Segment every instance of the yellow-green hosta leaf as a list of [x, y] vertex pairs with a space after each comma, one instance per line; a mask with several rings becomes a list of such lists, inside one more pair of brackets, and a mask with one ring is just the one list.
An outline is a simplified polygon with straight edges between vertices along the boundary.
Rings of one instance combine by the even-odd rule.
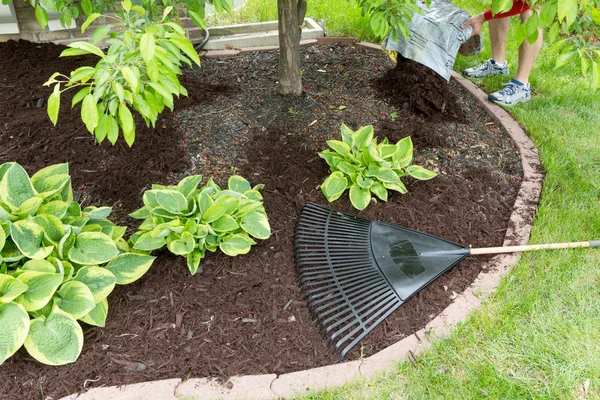
[[180, 238], [172, 241], [168, 243], [168, 248], [171, 253], [178, 255], [185, 255], [190, 253], [194, 250], [195, 246], [195, 242], [194, 238], [192, 234], [188, 232], [183, 232]]
[[221, 196], [223, 197], [219, 197], [216, 201], [217, 204], [222, 204], [226, 206], [225, 214], [231, 214], [238, 209], [238, 205], [240, 204], [240, 199], [236, 198], [232, 196]]
[[[9, 275], [0, 274], [0, 303], [9, 303], [27, 290], [28, 286], [21, 281]], [[4, 332], [1, 330], [0, 328], [0, 332]]]
[[34, 271], [25, 271], [16, 278], [28, 286], [27, 290], [14, 300], [17, 303], [22, 304], [26, 311], [34, 311], [42, 308], [50, 301], [56, 290], [62, 281], [62, 274]]
[[109, 271], [105, 268], [94, 266], [87, 266], [80, 269], [73, 280], [84, 283], [89, 288], [93, 295], [95, 304], [96, 304], [105, 299], [113, 290], [117, 280], [114, 274]]
[[371, 192], [377, 196], [377, 197], [383, 201], [387, 201], [388, 200], [388, 196], [387, 189], [381, 183], [377, 182], [370, 187]]
[[232, 175], [228, 180], [228, 189], [239, 193], [244, 193], [247, 191], [252, 189], [252, 188], [249, 182], [244, 178], [238, 175]]
[[160, 248], [164, 246], [166, 242], [164, 237], [160, 236], [156, 236], [153, 232], [146, 232], [138, 237], [135, 241], [133, 241], [134, 245], [133, 248], [138, 250], [145, 251], [151, 251]]
[[63, 365], [76, 361], [81, 351], [83, 344], [83, 332], [80, 325], [72, 316], [56, 307], [55, 307], [48, 317], [41, 316], [31, 321], [29, 332], [24, 343], [25, 347], [30, 355], [41, 363], [49, 365]]
[[225, 205], [221, 204], [213, 204], [213, 205], [209, 207], [203, 215], [201, 221], [203, 223], [210, 223], [217, 220], [218, 219], [224, 214], [227, 208]]
[[12, 209], [15, 210], [19, 208], [26, 200], [36, 196], [36, 193], [27, 172], [17, 163], [6, 163], [10, 165], [6, 170], [2, 178], [0, 185], [0, 197], [2, 201]]
[[258, 211], [254, 211], [247, 214], [242, 217], [240, 224], [243, 230], [255, 238], [264, 240], [270, 237], [271, 232], [270, 227], [267, 216], [263, 213]]
[[239, 234], [229, 236], [225, 237], [219, 245], [220, 250], [226, 254], [230, 256], [235, 256], [243, 254], [246, 254], [250, 251], [251, 245], [256, 244], [252, 239], [245, 235]]
[[260, 202], [261, 201], [263, 200], [262, 194], [257, 190], [252, 189], [247, 191], [244, 194], [248, 199]]
[[156, 200], [159, 206], [163, 208], [169, 212], [175, 214], [179, 214], [187, 209], [188, 205], [186, 198], [180, 191], [176, 190], [153, 190]]
[[232, 216], [225, 214], [215, 221], [211, 223], [211, 227], [217, 232], [223, 232], [234, 231], [240, 227], [236, 221]]
[[0, 303], [0, 332], [3, 332], [0, 336], [0, 366], [21, 347], [25, 341], [30, 327], [30, 319], [28, 313], [21, 305], [14, 303]]
[[409, 136], [402, 139], [396, 143], [397, 149], [393, 156], [393, 162], [399, 163], [399, 167], [403, 168], [407, 166], [412, 162], [413, 154], [413, 144], [410, 136]]
[[[2, 250], [5, 244], [6, 239], [6, 235], [1, 225], [0, 228], [0, 251]], [[1, 265], [1, 260], [0, 263]]]
[[188, 268], [191, 274], [194, 275], [197, 273], [200, 265], [200, 262], [203, 256], [202, 252], [196, 250], [189, 254], [185, 256], [186, 258]]
[[44, 230], [34, 222], [29, 220], [19, 220], [10, 225], [11, 238], [23, 255], [32, 259], [44, 259], [51, 253], [54, 248], [53, 246], [43, 247], [42, 243], [44, 236]]
[[428, 180], [433, 178], [438, 175], [437, 174], [437, 173], [416, 165], [411, 165], [406, 168], [406, 172], [411, 176], [416, 179], [421, 180]]
[[407, 189], [401, 181], [390, 183], [384, 182], [383, 184], [386, 189], [397, 191], [403, 194], [407, 193]]
[[188, 199], [191, 194], [198, 188], [198, 186], [202, 179], [202, 175], [192, 175], [184, 178], [178, 183], [177, 188], [184, 197]]
[[34, 215], [38, 212], [39, 208], [43, 202], [43, 198], [36, 196], [24, 201], [19, 208], [13, 211], [13, 215], [17, 215], [20, 219], [27, 218], [32, 215]]
[[349, 192], [350, 200], [353, 206], [359, 210], [363, 210], [370, 204], [371, 198], [370, 190], [361, 187], [357, 185], [352, 185]]
[[34, 271], [53, 274], [58, 272], [55, 266], [50, 262], [46, 260], [29, 260], [23, 264], [23, 266], [18, 270], [25, 271]]
[[91, 220], [102, 220], [106, 218], [110, 215], [112, 211], [112, 207], [105, 206], [101, 207], [89, 206], [83, 209], [83, 214]]
[[354, 145], [359, 151], [361, 151], [369, 146], [373, 140], [374, 132], [373, 127], [369, 125], [370, 126], [361, 127], [355, 132], [353, 137]]
[[144, 275], [148, 271], [156, 257], [147, 255], [132, 253], [125, 253], [119, 255], [110, 261], [106, 266], [106, 270], [110, 271], [116, 278], [116, 283], [123, 285], [132, 283]]
[[322, 191], [324, 195], [329, 202], [332, 202], [338, 199], [344, 192], [348, 186], [348, 181], [342, 172], [336, 171], [331, 174], [323, 183], [321, 186]]
[[93, 265], [106, 263], [119, 254], [119, 252], [113, 240], [107, 235], [100, 232], [81, 232], [76, 238], [73, 247], [69, 250], [68, 255], [69, 260], [75, 263], [85, 265]]
[[397, 182], [400, 180], [398, 174], [391, 169], [387, 168], [380, 168], [376, 176], [376, 177], [379, 181], [384, 182], [390, 183]]
[[335, 140], [328, 140], [327, 143], [330, 147], [338, 153], [342, 155], [346, 155], [350, 153], [351, 151], [351, 147], [347, 144], [341, 141]]
[[55, 216], [48, 214], [39, 214], [33, 218], [34, 222], [42, 228], [46, 237], [51, 241], [58, 244], [66, 232], [65, 226], [59, 218]]
[[90, 325], [104, 327], [108, 311], [108, 301], [105, 299], [95, 305], [94, 309], [91, 310], [88, 314], [83, 317], [79, 318], [79, 320]]
[[90, 289], [84, 283], [77, 281], [69, 281], [62, 284], [57, 293], [61, 301], [56, 304], [61, 310], [71, 315], [73, 318], [78, 319], [88, 314], [95, 306], [94, 297]]

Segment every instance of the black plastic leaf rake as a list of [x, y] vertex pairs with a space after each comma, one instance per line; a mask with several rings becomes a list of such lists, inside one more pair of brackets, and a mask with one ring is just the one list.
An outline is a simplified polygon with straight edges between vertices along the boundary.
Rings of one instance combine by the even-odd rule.
[[394, 225], [372, 221], [315, 204], [310, 203], [303, 208], [297, 222], [294, 241], [295, 255], [295, 266], [303, 292], [307, 298], [309, 309], [333, 352], [341, 359], [373, 329], [409, 298], [468, 255], [502, 253], [555, 248], [600, 247], [600, 241], [473, 249], [430, 235]]

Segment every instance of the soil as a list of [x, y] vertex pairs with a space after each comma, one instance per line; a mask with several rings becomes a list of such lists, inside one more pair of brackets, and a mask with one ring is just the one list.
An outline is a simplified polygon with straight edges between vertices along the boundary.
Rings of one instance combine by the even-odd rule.
[[[361, 213], [351, 208], [347, 195], [329, 206], [369, 218], [417, 229], [461, 244], [479, 247], [501, 246], [522, 175], [518, 151], [508, 135], [458, 83], [441, 81], [422, 66], [406, 60], [395, 66], [384, 53], [353, 46], [329, 45], [302, 48], [304, 96], [283, 97], [276, 93], [278, 55], [274, 52], [252, 53], [229, 59], [203, 59], [202, 67], [185, 70], [182, 82], [192, 96], [177, 101], [174, 113], [164, 113], [153, 130], [138, 122], [136, 141], [131, 150], [122, 141], [112, 148], [108, 143], [96, 144], [79, 119], [79, 106], [71, 111], [68, 91], [63, 97], [58, 126], [52, 126], [40, 104], [51, 92], [41, 84], [55, 71], [67, 72], [96, 60], [91, 57], [57, 58], [64, 47], [26, 42], [0, 43], [0, 111], [0, 162], [17, 161], [31, 174], [43, 166], [67, 161], [80, 203], [113, 206], [113, 221], [135, 227], [137, 222], [126, 216], [141, 205], [141, 194], [153, 183], [172, 184], [192, 172], [214, 177], [222, 185], [233, 172], [243, 175], [254, 184], [264, 183], [264, 201], [274, 235], [257, 245], [248, 255], [231, 258], [221, 253], [210, 253], [202, 262], [203, 272], [191, 277], [183, 260], [161, 250], [151, 270], [135, 284], [117, 287], [109, 298], [109, 312], [106, 328], [85, 327], [85, 345], [77, 363], [54, 368], [40, 364], [21, 350], [0, 367], [0, 398], [5, 399], [39, 398], [41, 393], [54, 399], [89, 388], [169, 378], [212, 377], [274, 373], [279, 374], [335, 363], [309, 315], [294, 273], [292, 243], [297, 214], [308, 201], [327, 204], [318, 187], [328, 175], [328, 167], [317, 155], [329, 138], [338, 138], [342, 121], [352, 128], [372, 124], [378, 137], [387, 137], [394, 142], [410, 134], [415, 148], [415, 163], [440, 173], [435, 179], [424, 182], [405, 179], [409, 194], [393, 194], [387, 203], [374, 203]], [[376, 352], [423, 327], [475, 279], [488, 257], [469, 257], [405, 303], [373, 331], [348, 355], [350, 360]]]

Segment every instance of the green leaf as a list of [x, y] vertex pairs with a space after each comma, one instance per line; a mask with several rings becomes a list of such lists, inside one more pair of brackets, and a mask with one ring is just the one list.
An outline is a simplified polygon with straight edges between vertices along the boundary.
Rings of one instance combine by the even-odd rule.
[[55, 273], [59, 272], [54, 265], [50, 262], [46, 260], [30, 260], [25, 262], [19, 271], [34, 271], [46, 273]]
[[[27, 290], [28, 286], [21, 281], [9, 275], [0, 274], [0, 303], [9, 303]], [[2, 332], [1, 328], [0, 332]]]
[[66, 233], [64, 225], [60, 219], [52, 215], [46, 214], [40, 214], [33, 218], [34, 222], [42, 228], [44, 232], [46, 238], [53, 242], [57, 245], [65, 234]]
[[110, 271], [117, 279], [116, 283], [122, 285], [129, 284], [137, 280], [141, 277], [148, 271], [156, 257], [141, 254], [129, 253], [123, 253], [111, 260], [106, 266], [106, 270]]
[[189, 270], [192, 275], [195, 275], [198, 271], [201, 259], [203, 258], [203, 252], [197, 251], [198, 250], [194, 251], [190, 254], [186, 255], [187, 265]]
[[127, 144], [131, 147], [135, 140], [135, 126], [133, 118], [131, 113], [129, 109], [125, 103], [119, 103], [119, 117], [120, 123], [124, 138]]
[[328, 146], [338, 153], [344, 156], [349, 154], [351, 151], [351, 147], [347, 144], [341, 141], [335, 140], [328, 140], [327, 142]]
[[213, 204], [213, 205], [209, 207], [205, 213], [202, 216], [201, 222], [204, 223], [210, 223], [217, 220], [218, 219], [224, 214], [227, 208], [225, 205], [221, 204]]
[[255, 238], [264, 240], [270, 237], [271, 232], [270, 227], [267, 216], [263, 213], [258, 211], [254, 211], [245, 215], [241, 218], [240, 225], [243, 230]]
[[47, 318], [41, 316], [31, 321], [28, 335], [24, 343], [25, 347], [31, 356], [43, 364], [52, 365], [63, 365], [76, 361], [81, 351], [83, 344], [83, 333], [81, 328], [77, 321], [70, 315], [55, 307]]
[[168, 243], [168, 248], [170, 252], [176, 255], [185, 255], [190, 253], [194, 250], [195, 244], [195, 240], [192, 234], [188, 232], [182, 232], [180, 239], [173, 240]]
[[160, 206], [169, 212], [175, 214], [179, 214], [187, 209], [188, 205], [186, 198], [180, 191], [176, 190], [153, 190], [156, 200]]
[[428, 180], [434, 178], [438, 174], [417, 165], [413, 165], [406, 168], [406, 172], [411, 176], [416, 179], [421, 180]]
[[42, 8], [40, 4], [36, 4], [35, 7], [35, 16], [42, 29], [46, 28], [48, 24], [48, 15], [46, 11]]
[[71, 79], [72, 80], [84, 83], [88, 81], [93, 76], [96, 71], [93, 67], [84, 66], [84, 67], [77, 68], [76, 70], [72, 71], [70, 75]]
[[386, 189], [397, 191], [403, 194], [407, 193], [407, 189], [401, 181], [397, 181], [399, 182], [387, 183], [388, 182], [384, 183], [383, 184]]
[[20, 220], [11, 224], [10, 227], [11, 236], [18, 249], [27, 257], [33, 259], [45, 259], [52, 251], [54, 246], [42, 247], [42, 241], [44, 237], [44, 232], [42, 228], [32, 221], [26, 220]]
[[378, 182], [377, 182], [372, 185], [370, 189], [372, 193], [376, 195], [377, 197], [383, 201], [387, 201], [388, 199], [388, 194], [387, 190], [384, 185]]
[[34, 271], [25, 271], [16, 278], [29, 287], [29, 288], [13, 301], [22, 305], [26, 311], [35, 311], [45, 306], [50, 301], [56, 290], [62, 281], [62, 274], [50, 273]]
[[226, 254], [230, 256], [236, 256], [242, 254], [246, 254], [250, 251], [251, 245], [256, 243], [251, 239], [245, 235], [241, 234], [235, 234], [230, 236], [225, 237], [219, 245], [220, 250]]
[[59, 257], [63, 259], [66, 259], [70, 250], [71, 250], [75, 243], [75, 234], [73, 229], [69, 229], [69, 231], [61, 239], [59, 243], [58, 249]]
[[342, 122], [341, 131], [342, 141], [346, 144], [350, 146], [353, 142], [353, 138], [354, 132], [348, 126], [343, 123]]
[[0, 336], [0, 366], [21, 347], [25, 341], [30, 327], [30, 319], [26, 311], [21, 305], [14, 303], [0, 303], [0, 332], [3, 332]]
[[36, 181], [32, 176], [32, 182], [35, 189], [43, 199], [49, 198], [62, 191], [64, 187], [68, 185], [71, 181], [71, 177], [67, 174], [62, 174], [58, 175], [54, 175], [46, 178], [42, 180]]
[[38, 210], [38, 214], [47, 214], [55, 216], [61, 220], [66, 214], [67, 208], [68, 206], [66, 202], [59, 200], [55, 200], [44, 204], [42, 204]]
[[81, 1], [81, 5], [83, 12], [87, 15], [88, 15], [92, 14], [93, 10], [93, 6], [91, 2], [91, 0], [83, 0]]
[[152, 33], [145, 33], [141, 36], [140, 43], [140, 50], [142, 57], [146, 64], [150, 62], [154, 57], [156, 46], [154, 36]]
[[138, 250], [147, 251], [151, 251], [160, 248], [164, 246], [166, 242], [164, 237], [159, 237], [155, 235], [151, 232], [146, 232], [139, 237], [134, 243], [133, 248]]
[[493, 0], [492, 5], [492, 13], [493, 15], [504, 12], [509, 10], [512, 4], [512, 0]]
[[43, 201], [41, 197], [36, 196], [29, 199], [22, 203], [18, 209], [14, 210], [12, 214], [17, 216], [21, 218], [26, 218], [36, 214]]
[[12, 209], [17, 209], [27, 200], [37, 195], [26, 171], [17, 163], [10, 163], [10, 167], [5, 172], [0, 185], [0, 199]]
[[232, 175], [228, 180], [228, 189], [242, 194], [252, 189], [252, 188], [249, 182], [244, 178], [240, 176], [236, 175]]
[[399, 163], [399, 167], [403, 168], [407, 166], [412, 162], [413, 156], [413, 144], [410, 136], [409, 136], [402, 139], [396, 143], [397, 149], [393, 156], [393, 161]]
[[114, 274], [113, 274], [105, 268], [103, 268], [96, 266], [85, 266], [78, 271], [74, 279], [76, 281], [84, 283], [89, 288], [93, 295], [95, 304], [97, 304], [108, 296], [113, 290], [117, 280]]
[[359, 151], [361, 151], [370, 145], [373, 140], [374, 132], [372, 125], [359, 128], [354, 134], [353, 139], [355, 145]]
[[109, 32], [111, 27], [111, 25], [101, 25], [95, 29], [91, 37], [91, 43], [96, 44], [103, 40]]
[[[75, 49], [77, 49], [83, 52], [76, 55], [83, 54], [94, 54], [102, 58], [104, 58], [105, 54], [99, 48], [92, 44], [87, 42], [83, 42], [82, 41], [78, 42], [74, 42], [67, 45], [69, 47]], [[65, 55], [65, 50], [61, 55]]]
[[554, 20], [556, 15], [557, 9], [557, 1], [551, 1], [549, 2], [545, 2], [542, 6], [540, 13], [540, 18], [541, 24], [540, 28], [544, 28], [550, 25]]
[[596, 61], [592, 61], [592, 87], [597, 90], [600, 86], [600, 65]]
[[342, 172], [337, 171], [332, 173], [323, 183], [321, 186], [321, 189], [324, 195], [329, 202], [332, 202], [338, 199], [344, 192], [348, 186], [348, 181]]
[[77, 104], [82, 101], [84, 97], [88, 95], [91, 89], [91, 87], [90, 86], [86, 86], [78, 91], [75, 95], [72, 100], [71, 107], [72, 108]]
[[236, 230], [240, 227], [236, 221], [232, 216], [225, 214], [218, 219], [211, 223], [211, 227], [217, 232], [227, 232]]
[[54, 164], [43, 168], [39, 170], [31, 177], [31, 181], [36, 190], [41, 193], [45, 191], [43, 186], [46, 186], [45, 181], [58, 176], [62, 177], [69, 174], [69, 168], [67, 163], [61, 163], [59, 164]]
[[58, 307], [63, 311], [69, 314], [76, 319], [80, 318], [88, 314], [95, 306], [94, 297], [91, 291], [84, 283], [77, 281], [70, 281], [62, 284], [57, 293], [60, 298], [60, 302], [58, 302]]
[[362, 188], [357, 185], [352, 185], [350, 188], [350, 200], [353, 206], [359, 210], [365, 209], [369, 204], [371, 200], [371, 195], [369, 189]]
[[380, 168], [376, 176], [377, 179], [382, 182], [386, 182], [391, 183], [396, 182], [400, 180], [398, 174], [391, 169], [387, 168]]
[[69, 260], [75, 263], [85, 265], [90, 265], [101, 264], [109, 261], [113, 258], [118, 255], [119, 252], [113, 240], [105, 234], [98, 232], [83, 232], [76, 236], [74, 245], [70, 250], [68, 254]]
[[190, 40], [183, 36], [174, 36], [169, 39], [173, 43], [181, 50], [194, 62], [198, 65], [200, 65], [200, 61], [198, 53], [194, 48]]
[[110, 215], [112, 211], [112, 207], [105, 206], [101, 207], [89, 206], [83, 209], [84, 215], [93, 221], [96, 220], [104, 220]]
[[126, 66], [121, 69], [121, 73], [128, 83], [133, 93], [137, 93], [139, 88], [139, 81], [132, 69], [127, 66]]
[[56, 84], [54, 87], [53, 93], [49, 96], [48, 100], [47, 111], [49, 117], [54, 126], [57, 124], [59, 110], [60, 108], [60, 94], [61, 96], [60, 88], [60, 84]]
[[81, 118], [89, 132], [92, 133], [98, 124], [99, 117], [98, 114], [97, 104], [96, 100], [94, 96], [89, 93], [83, 100], [82, 104], [81, 113]]
[[86, 316], [79, 318], [79, 320], [90, 325], [104, 327], [108, 311], [108, 301], [105, 299], [96, 304], [95, 306]]
[[129, 13], [131, 9], [132, 5], [131, 0], [123, 0], [122, 2], [121, 0], [121, 5], [126, 12]]
[[90, 14], [82, 26], [82, 30], [81, 28], [82, 33], [85, 32], [85, 31], [94, 20], [102, 16], [101, 15], [100, 13], [93, 13], [91, 14]]

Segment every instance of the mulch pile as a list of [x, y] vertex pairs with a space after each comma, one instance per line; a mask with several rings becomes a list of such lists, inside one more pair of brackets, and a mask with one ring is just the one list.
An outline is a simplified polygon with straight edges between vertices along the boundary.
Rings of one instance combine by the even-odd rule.
[[[455, 82], [441, 84], [432, 79], [429, 71], [415, 63], [401, 62], [396, 69], [385, 54], [351, 46], [325, 45], [302, 48], [304, 95], [298, 98], [282, 97], [275, 92], [278, 57], [276, 52], [254, 53], [230, 59], [204, 59], [202, 67], [186, 70], [182, 80], [191, 97], [178, 100], [174, 113], [164, 112], [153, 131], [138, 122], [136, 142], [131, 150], [121, 141], [115, 146], [95, 143], [79, 118], [79, 106], [70, 111], [70, 93], [64, 94], [58, 125], [53, 127], [40, 104], [51, 92], [40, 85], [55, 71], [66, 73], [84, 64], [93, 65], [94, 57], [56, 58], [63, 48], [55, 45], [11, 42], [0, 44], [0, 162], [18, 161], [31, 173], [46, 165], [69, 161], [74, 185], [81, 203], [114, 206], [114, 222], [136, 226], [126, 215], [141, 205], [141, 195], [152, 183], [171, 184], [194, 172], [223, 184], [232, 173], [242, 174], [254, 184], [264, 183], [265, 205], [273, 232], [271, 238], [258, 244], [248, 255], [232, 258], [220, 253], [209, 254], [202, 262], [204, 272], [191, 277], [183, 260], [160, 250], [153, 268], [137, 283], [116, 288], [109, 298], [109, 313], [106, 328], [86, 327], [84, 349], [77, 363], [58, 367], [42, 366], [21, 350], [0, 368], [0, 398], [5, 399], [39, 398], [41, 392], [55, 399], [84, 389], [158, 379], [275, 373], [279, 374], [335, 363], [310, 318], [293, 269], [292, 237], [297, 214], [308, 201], [327, 204], [318, 187], [329, 173], [326, 164], [317, 155], [328, 139], [338, 138], [342, 121], [353, 128], [373, 124], [377, 135], [396, 141], [410, 134], [415, 145], [415, 163], [439, 172], [439, 176], [427, 183], [405, 179], [409, 194], [394, 194], [389, 202], [373, 204], [359, 214], [367, 218], [393, 223], [430, 233], [458, 243], [480, 247], [501, 245], [522, 174], [517, 149], [504, 130]], [[481, 270], [485, 257], [470, 257], [408, 301], [375, 330], [350, 354], [349, 359], [368, 356], [421, 328], [468, 286]], [[330, 206], [354, 213], [346, 196]]]

